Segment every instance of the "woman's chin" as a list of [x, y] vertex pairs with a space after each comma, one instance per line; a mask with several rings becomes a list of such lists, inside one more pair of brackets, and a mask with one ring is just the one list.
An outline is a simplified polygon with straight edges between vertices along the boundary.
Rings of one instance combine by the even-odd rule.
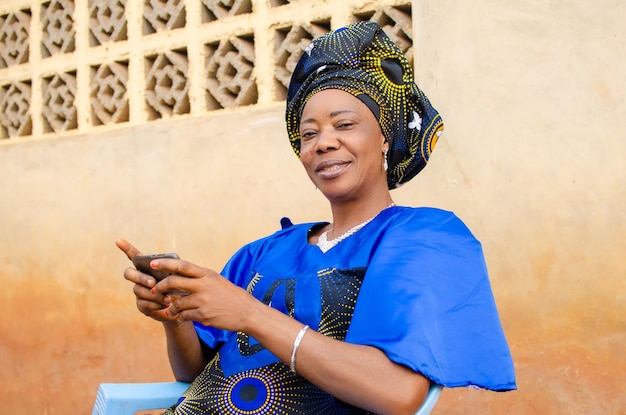
[[318, 188], [321, 192], [328, 200], [332, 202], [346, 200], [350, 198], [350, 196], [353, 192], [353, 186], [344, 186], [337, 183], [330, 184], [326, 183], [324, 184], [318, 184]]

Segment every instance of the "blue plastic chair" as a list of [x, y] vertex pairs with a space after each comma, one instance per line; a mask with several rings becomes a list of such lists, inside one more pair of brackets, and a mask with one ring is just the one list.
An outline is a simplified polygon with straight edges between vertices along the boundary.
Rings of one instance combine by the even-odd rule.
[[[139, 411], [166, 408], [176, 403], [180, 396], [190, 384], [181, 382], [165, 382], [163, 383], [103, 383], [99, 387], [92, 415], [132, 415]], [[436, 403], [442, 390], [441, 386], [432, 384], [423, 404], [415, 415], [429, 415]]]

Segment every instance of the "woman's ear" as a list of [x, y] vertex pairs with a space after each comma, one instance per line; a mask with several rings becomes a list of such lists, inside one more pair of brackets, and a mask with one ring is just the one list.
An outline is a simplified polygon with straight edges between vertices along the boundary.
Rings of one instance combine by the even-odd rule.
[[383, 170], [386, 171], [388, 170], [388, 165], [387, 154], [389, 149], [389, 145], [386, 139], [383, 144]]

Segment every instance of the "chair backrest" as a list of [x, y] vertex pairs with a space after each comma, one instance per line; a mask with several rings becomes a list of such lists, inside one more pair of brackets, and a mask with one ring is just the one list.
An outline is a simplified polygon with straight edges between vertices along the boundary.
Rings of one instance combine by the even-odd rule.
[[100, 384], [93, 409], [92, 415], [132, 415], [139, 411], [144, 410], [166, 408], [174, 404], [183, 392], [189, 387], [189, 383], [177, 382], [160, 382], [156, 383], [106, 383]]
[[[174, 404], [180, 395], [188, 388], [189, 384], [180, 382], [171, 382], [167, 383], [130, 383], [108, 384], [104, 383], [100, 385], [93, 410], [92, 415], [132, 415], [138, 411], [159, 408], [165, 408]], [[415, 415], [429, 415], [438, 400], [442, 387], [432, 383], [424, 402]]]
[[431, 383], [429, 390], [425, 399], [419, 410], [417, 411], [415, 415], [429, 415], [437, 402], [442, 391], [443, 387], [439, 385]]

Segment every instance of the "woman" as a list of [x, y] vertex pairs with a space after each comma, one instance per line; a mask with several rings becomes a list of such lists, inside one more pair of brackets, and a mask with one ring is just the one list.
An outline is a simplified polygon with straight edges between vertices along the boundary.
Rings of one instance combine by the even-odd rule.
[[[414, 83], [412, 71], [401, 51], [375, 23], [367, 22], [346, 27], [315, 40], [302, 57], [295, 70], [288, 93], [286, 117], [290, 141], [311, 180], [330, 203], [334, 222], [293, 225], [285, 219], [281, 231], [245, 246], [232, 257], [221, 273], [182, 260], [166, 259], [153, 261], [151, 267], [175, 274], [156, 284], [153, 278], [130, 267], [124, 277], [133, 283], [139, 310], [164, 324], [170, 362], [176, 379], [193, 383], [170, 413], [349, 414], [355, 413], [410, 414], [419, 408], [432, 381], [447, 387], [470, 386], [499, 390], [516, 389], [512, 364], [490, 289], [480, 245], [454, 214], [436, 209], [395, 206], [389, 190], [413, 178], [424, 166], [443, 126], [438, 113]], [[120, 239], [116, 244], [131, 258], [140, 253], [130, 243]], [[183, 290], [190, 295], [175, 297], [166, 293]]]

